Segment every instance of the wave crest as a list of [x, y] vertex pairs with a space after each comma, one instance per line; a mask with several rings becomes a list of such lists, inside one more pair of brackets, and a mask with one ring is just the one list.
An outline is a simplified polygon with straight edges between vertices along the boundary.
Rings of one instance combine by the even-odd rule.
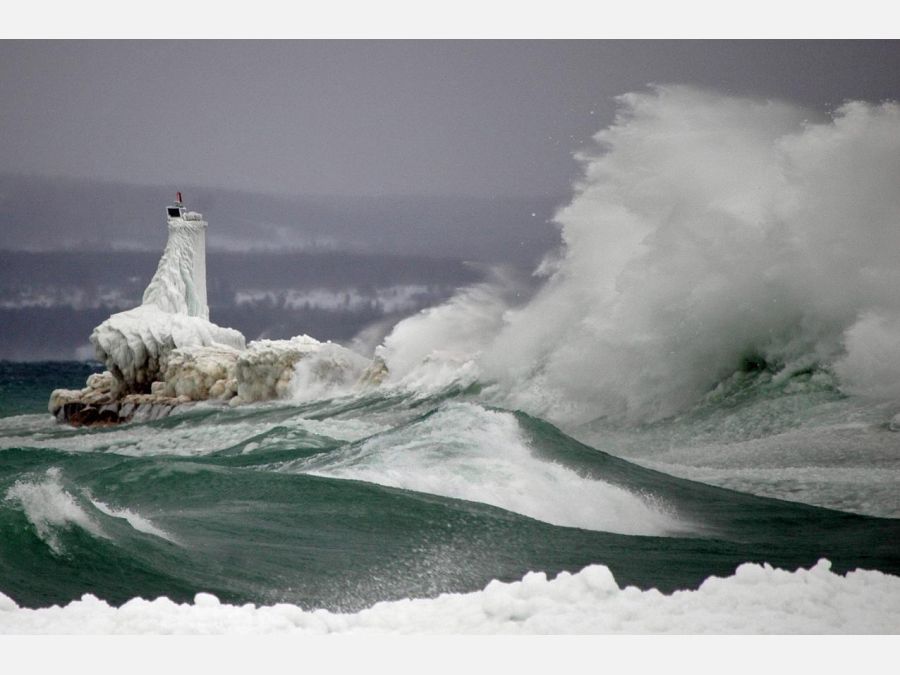
[[552, 524], [625, 534], [662, 535], [683, 532], [689, 528], [661, 505], [620, 486], [583, 476], [562, 464], [538, 457], [527, 441], [514, 414], [504, 411], [489, 410], [472, 403], [445, 403], [434, 413], [412, 423], [335, 451], [289, 464], [284, 470], [359, 480], [410, 490], [493, 505]]
[[54, 467], [47, 470], [43, 480], [17, 480], [7, 491], [5, 500], [19, 503], [27, 518], [34, 528], [39, 538], [47, 544], [53, 552], [59, 555], [65, 552], [59, 536], [59, 530], [77, 526], [96, 536], [106, 537], [100, 527], [81, 507], [76, 500], [61, 484], [61, 471]]

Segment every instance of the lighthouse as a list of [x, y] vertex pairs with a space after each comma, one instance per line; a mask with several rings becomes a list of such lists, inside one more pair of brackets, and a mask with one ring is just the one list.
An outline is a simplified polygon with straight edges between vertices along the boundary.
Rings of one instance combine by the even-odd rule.
[[165, 312], [199, 317], [208, 320], [209, 314], [207, 299], [205, 246], [208, 224], [200, 213], [187, 210], [184, 205], [182, 194], [179, 190], [174, 203], [166, 207], [168, 234], [167, 244], [154, 276], [143, 295], [142, 305], [154, 305]]

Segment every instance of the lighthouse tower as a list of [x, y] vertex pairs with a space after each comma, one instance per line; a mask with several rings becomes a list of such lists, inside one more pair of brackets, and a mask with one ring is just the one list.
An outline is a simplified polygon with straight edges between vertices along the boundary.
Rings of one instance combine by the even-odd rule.
[[154, 276], [144, 292], [142, 305], [153, 305], [165, 312], [198, 317], [209, 320], [209, 311], [207, 301], [205, 248], [207, 224], [200, 213], [185, 210], [180, 190], [174, 204], [167, 207], [168, 240]]

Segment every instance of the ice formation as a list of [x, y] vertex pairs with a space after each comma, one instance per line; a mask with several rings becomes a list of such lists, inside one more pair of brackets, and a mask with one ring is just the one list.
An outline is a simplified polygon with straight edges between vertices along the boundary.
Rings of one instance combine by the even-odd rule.
[[168, 241], [153, 278], [145, 290], [141, 306], [114, 314], [95, 328], [90, 337], [97, 357], [109, 370], [80, 390], [57, 390], [52, 393], [48, 408], [58, 419], [75, 424], [114, 423], [130, 419], [136, 415], [153, 419], [168, 414], [174, 406], [190, 401], [215, 399], [236, 404], [279, 398], [341, 393], [353, 386], [371, 362], [340, 345], [320, 342], [306, 335], [286, 340], [260, 340], [247, 346], [242, 333], [210, 322], [206, 291], [205, 237], [208, 224], [199, 213], [185, 211], [179, 195], [177, 203], [167, 209]]
[[154, 392], [169, 397], [186, 397], [192, 401], [212, 399], [229, 400], [237, 394], [236, 365], [241, 351], [230, 347], [215, 345], [172, 350], [169, 355], [161, 381], [151, 386], [158, 391]]
[[510, 583], [491, 581], [484, 590], [465, 594], [444, 594], [436, 598], [382, 602], [353, 615], [306, 609], [290, 604], [257, 607], [253, 605], [223, 605], [213, 594], [197, 593], [193, 604], [177, 604], [165, 597], [150, 601], [136, 597], [117, 609], [88, 593], [65, 607], [56, 606], [34, 610], [18, 607], [14, 601], [0, 592], [0, 633], [102, 634], [123, 633], [518, 633], [556, 634], [637, 633], [709, 634], [760, 633], [895, 633], [900, 625], [900, 578], [876, 571], [856, 570], [842, 576], [832, 572], [828, 560], [820, 560], [814, 567], [790, 572], [766, 565], [742, 564], [730, 578], [710, 577], [696, 590], [665, 595], [654, 589], [642, 591], [634, 587], [621, 588], [607, 567], [594, 564], [573, 575], [565, 571], [550, 581], [544, 573], [527, 573], [521, 581]]
[[177, 349], [208, 347], [223, 347], [241, 351], [245, 345], [244, 338], [239, 332], [229, 328], [223, 328], [199, 317], [162, 311], [154, 305], [142, 305], [131, 310], [115, 314], [94, 329], [91, 338], [98, 359], [103, 361], [119, 383], [123, 393], [142, 392], [150, 391], [151, 383], [159, 379], [166, 372], [169, 354]]
[[205, 241], [208, 224], [197, 212], [181, 212], [180, 217], [168, 217], [168, 241], [155, 274], [143, 295], [143, 305], [153, 305], [166, 312], [209, 318], [206, 290]]
[[173, 350], [203, 347], [242, 349], [246, 346], [244, 336], [234, 329], [221, 327], [210, 322], [206, 293], [205, 235], [208, 224], [196, 212], [185, 212], [182, 208], [170, 207], [168, 221], [168, 241], [155, 274], [144, 293], [142, 306], [115, 314], [95, 328], [90, 338], [97, 356], [113, 374], [122, 393], [150, 392], [151, 382], [161, 379], [168, 366], [168, 356]]
[[321, 342], [306, 335], [300, 335], [289, 340], [259, 340], [252, 342], [241, 354], [237, 362], [237, 393], [242, 403], [285, 397], [300, 398], [341, 393], [359, 380], [370, 361], [347, 349], [331, 342]]

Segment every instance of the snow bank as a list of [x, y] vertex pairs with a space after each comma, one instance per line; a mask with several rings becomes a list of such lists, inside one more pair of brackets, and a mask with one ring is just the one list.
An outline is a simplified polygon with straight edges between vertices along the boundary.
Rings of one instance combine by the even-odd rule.
[[563, 572], [550, 581], [544, 573], [530, 573], [515, 583], [490, 582], [483, 591], [464, 594], [445, 594], [435, 598], [382, 602], [355, 614], [338, 614], [323, 610], [308, 611], [291, 604], [258, 607], [224, 605], [213, 595], [198, 592], [192, 604], [177, 604], [164, 597], [151, 601], [135, 598], [117, 609], [89, 594], [63, 608], [57, 606], [35, 610], [19, 608], [13, 600], [0, 593], [0, 633], [332, 633], [355, 632], [382, 633], [716, 633], [896, 633], [900, 628], [900, 578], [875, 571], [857, 570], [842, 576], [831, 573], [829, 561], [821, 560], [812, 569], [790, 572], [750, 563], [739, 566], [733, 576], [725, 578], [710, 577], [695, 591], [680, 591], [667, 596], [655, 590], [641, 591], [634, 587], [620, 588], [607, 566], [592, 565], [575, 574]]

